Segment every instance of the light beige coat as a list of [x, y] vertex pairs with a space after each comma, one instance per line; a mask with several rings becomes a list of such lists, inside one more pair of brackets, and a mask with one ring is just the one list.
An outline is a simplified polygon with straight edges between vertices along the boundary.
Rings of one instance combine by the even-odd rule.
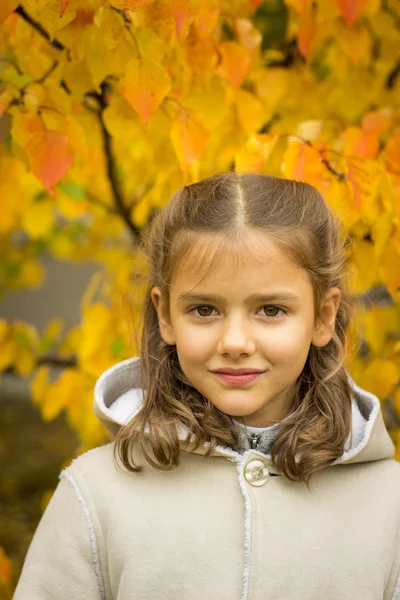
[[[400, 465], [393, 460], [394, 448], [384, 424], [378, 398], [359, 388], [350, 378], [353, 388], [353, 426], [343, 455], [335, 464], [313, 476], [311, 493], [303, 483], [291, 483], [275, 472], [269, 456], [251, 449], [242, 454], [220, 446], [212, 457], [204, 457], [205, 447], [195, 452], [182, 451], [181, 465], [171, 472], [160, 472], [148, 466], [139, 474], [118, 471], [112, 462], [113, 443], [90, 451], [77, 459], [61, 473], [60, 482], [42, 518], [31, 544], [14, 598], [18, 600], [85, 600], [90, 599], [149, 600], [397, 600], [400, 596]], [[142, 390], [138, 389], [139, 357], [118, 364], [100, 377], [95, 389], [95, 411], [113, 434], [139, 409]]]

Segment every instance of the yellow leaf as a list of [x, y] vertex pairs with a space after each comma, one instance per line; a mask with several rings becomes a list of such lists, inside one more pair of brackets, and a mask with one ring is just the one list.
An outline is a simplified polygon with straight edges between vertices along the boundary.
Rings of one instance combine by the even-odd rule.
[[21, 226], [31, 237], [36, 238], [48, 235], [53, 227], [54, 225], [54, 205], [48, 198], [32, 203], [24, 212], [21, 216]]
[[209, 139], [209, 133], [199, 122], [194, 115], [188, 112], [180, 109], [178, 117], [173, 123], [171, 130], [171, 140], [175, 150], [178, 159], [184, 172], [185, 170], [199, 159], [206, 147]]
[[372, 222], [371, 227], [371, 236], [374, 242], [375, 247], [375, 251], [378, 257], [384, 252], [395, 229], [395, 225], [392, 214], [382, 214]]
[[240, 44], [234, 41], [226, 41], [221, 43], [219, 48], [221, 56], [221, 65], [219, 66], [219, 70], [225, 78], [231, 82], [234, 87], [238, 88], [247, 76], [251, 62], [251, 56], [247, 48]]
[[6, 340], [6, 339], [9, 335], [11, 328], [10, 324], [4, 319], [0, 319], [0, 344]]
[[64, 79], [74, 98], [80, 100], [89, 90], [93, 90], [94, 84], [91, 74], [85, 62], [81, 60], [70, 60], [65, 64], [64, 73]]
[[239, 151], [235, 153], [235, 170], [242, 173], [251, 172], [256, 173], [260, 173], [264, 167], [279, 138], [279, 135], [267, 134], [258, 134], [249, 138], [243, 148]]
[[347, 174], [346, 172], [347, 179], [351, 185], [353, 200], [353, 204], [355, 209], [361, 212], [372, 208], [375, 201], [380, 180], [381, 174], [380, 168], [375, 162], [355, 156], [351, 156], [346, 159]]
[[7, 339], [0, 345], [0, 372], [5, 370], [14, 364], [17, 354], [17, 348], [14, 339]]
[[42, 402], [44, 401], [47, 390], [50, 384], [50, 368], [47, 366], [40, 366], [31, 382], [30, 387], [31, 394], [33, 403], [38, 406], [41, 406]]
[[0, 24], [4, 22], [13, 11], [17, 8], [19, 4], [19, 0], [2, 0], [1, 4], [0, 5]]
[[365, 389], [376, 395], [381, 401], [389, 397], [398, 382], [400, 373], [399, 366], [392, 361], [381, 359], [374, 359], [366, 367], [361, 380], [360, 385]]
[[250, 136], [255, 133], [260, 129], [264, 121], [265, 109], [259, 99], [252, 94], [244, 90], [239, 89], [236, 94], [235, 103], [238, 119], [245, 132]]
[[79, 402], [83, 392], [82, 376], [76, 369], [66, 369], [56, 381], [50, 385], [46, 391], [44, 400], [41, 405], [41, 412], [42, 416], [45, 421], [50, 421], [57, 417], [63, 409], [67, 408], [69, 404]]
[[61, 334], [64, 327], [64, 321], [60, 318], [55, 318], [50, 320], [46, 326], [43, 332], [43, 338], [51, 340], [55, 340], [59, 338]]
[[110, 0], [110, 5], [115, 7], [121, 10], [132, 10], [145, 7], [149, 4], [155, 0]]
[[148, 196], [145, 195], [135, 204], [131, 211], [131, 217], [134, 223], [139, 227], [143, 227], [147, 221], [151, 212], [152, 208], [151, 204], [150, 204]]
[[362, 63], [366, 64], [369, 62], [372, 49], [372, 39], [369, 32], [363, 23], [357, 23], [351, 28], [345, 26], [341, 27], [337, 33], [337, 40], [338, 48], [340, 48], [350, 62], [357, 67]]
[[285, 0], [285, 4], [289, 6], [293, 6], [301, 15], [310, 9], [313, 3], [313, 0]]
[[352, 272], [350, 282], [352, 292], [360, 294], [366, 292], [379, 281], [379, 262], [372, 243], [362, 240], [353, 239], [352, 246], [351, 262]]
[[398, 330], [400, 327], [400, 319], [396, 306], [383, 307], [377, 306], [370, 310], [363, 312], [362, 319], [363, 334], [370, 347], [375, 354], [378, 354], [384, 351], [386, 347], [388, 336], [391, 332]]
[[289, 143], [288, 147], [284, 153], [283, 158], [282, 170], [285, 177], [294, 179], [298, 181], [304, 181], [309, 183], [315, 185], [318, 179], [322, 178], [325, 174], [319, 153], [316, 147], [294, 140]]
[[146, 123], [167, 95], [171, 88], [171, 81], [167, 72], [161, 64], [158, 64], [144, 57], [137, 59], [132, 59], [126, 64], [124, 80], [121, 84], [121, 92], [127, 100]]
[[45, 274], [45, 269], [43, 265], [34, 259], [25, 259], [22, 264], [22, 268], [19, 277], [21, 284], [29, 288], [37, 288], [41, 286], [44, 280]]
[[24, 95], [24, 105], [31, 113], [36, 113], [41, 106], [45, 104], [46, 100], [46, 91], [43, 85], [38, 83], [32, 83], [25, 88]]
[[343, 150], [345, 155], [355, 155], [366, 158], [375, 158], [375, 157], [379, 150], [379, 142], [376, 130], [370, 131], [364, 131], [357, 127], [350, 127], [345, 130], [343, 135], [344, 141], [344, 146]]
[[252, 76], [255, 86], [255, 91], [258, 98], [260, 98], [266, 108], [271, 112], [277, 110], [281, 103], [290, 92], [290, 73], [288, 73], [288, 69], [278, 68], [269, 69], [261, 69], [255, 72]]
[[186, 34], [189, 27], [195, 18], [199, 8], [199, 0], [169, 0], [169, 5], [170, 13], [174, 18], [176, 25], [177, 34], [180, 38]]
[[389, 293], [395, 297], [397, 292], [400, 287], [400, 248], [398, 248], [393, 240], [388, 240], [386, 245], [381, 254], [379, 263], [383, 281], [388, 289]]
[[19, 350], [14, 363], [14, 367], [17, 373], [22, 376], [26, 376], [31, 373], [34, 369], [36, 365], [36, 357], [32, 349], [24, 348]]

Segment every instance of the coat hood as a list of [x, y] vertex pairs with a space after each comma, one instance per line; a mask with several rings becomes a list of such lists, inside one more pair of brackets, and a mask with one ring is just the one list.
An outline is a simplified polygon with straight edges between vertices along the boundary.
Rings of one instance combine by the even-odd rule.
[[[97, 380], [94, 393], [94, 412], [114, 438], [121, 426], [127, 424], [141, 409], [144, 391], [140, 386], [140, 371], [141, 357], [134, 357], [118, 363], [105, 371]], [[343, 454], [332, 465], [374, 461], [394, 456], [395, 448], [384, 423], [379, 400], [375, 395], [359, 387], [348, 373], [348, 377], [352, 390], [352, 430], [346, 442]], [[212, 455], [231, 457], [240, 455], [229, 447], [218, 446]], [[187, 436], [187, 429], [182, 425], [178, 425], [178, 435], [184, 450], [184, 440]], [[207, 444], [193, 452], [203, 454], [207, 449]]]

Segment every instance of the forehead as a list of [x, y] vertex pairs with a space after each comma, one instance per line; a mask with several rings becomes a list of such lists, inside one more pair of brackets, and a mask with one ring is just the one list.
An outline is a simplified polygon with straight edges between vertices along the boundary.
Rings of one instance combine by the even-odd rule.
[[269, 286], [291, 288], [300, 291], [306, 287], [310, 288], [311, 284], [307, 274], [273, 238], [264, 232], [250, 231], [230, 242], [218, 237], [204, 236], [195, 240], [185, 251], [179, 259], [174, 270], [171, 281], [171, 291], [173, 295], [195, 289], [226, 292], [240, 288], [243, 293], [250, 293], [248, 289], [259, 290], [261, 285], [265, 288]]

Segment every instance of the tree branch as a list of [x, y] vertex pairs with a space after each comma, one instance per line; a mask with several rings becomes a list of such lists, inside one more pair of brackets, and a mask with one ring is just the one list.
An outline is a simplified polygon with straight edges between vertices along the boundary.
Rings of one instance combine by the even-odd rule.
[[103, 112], [107, 106], [106, 97], [106, 85], [104, 81], [101, 85], [101, 94], [95, 94], [101, 108], [96, 112], [100, 126], [103, 140], [103, 145], [106, 161], [107, 172], [112, 190], [114, 203], [116, 211], [122, 218], [131, 234], [133, 241], [138, 244], [140, 236], [140, 230], [135, 226], [130, 217], [130, 211], [125, 205], [122, 192], [118, 180], [117, 169], [115, 159], [112, 150], [112, 139], [105, 126], [103, 116]]
[[43, 27], [43, 26], [29, 15], [20, 4], [14, 12], [16, 13], [28, 23], [43, 37], [55, 48], [59, 50], [68, 50], [62, 43], [55, 39], [52, 40], [50, 35]]
[[388, 75], [386, 81], [385, 87], [389, 89], [393, 89], [395, 85], [397, 77], [399, 76], [400, 72], [400, 59], [394, 66], [393, 68]]

